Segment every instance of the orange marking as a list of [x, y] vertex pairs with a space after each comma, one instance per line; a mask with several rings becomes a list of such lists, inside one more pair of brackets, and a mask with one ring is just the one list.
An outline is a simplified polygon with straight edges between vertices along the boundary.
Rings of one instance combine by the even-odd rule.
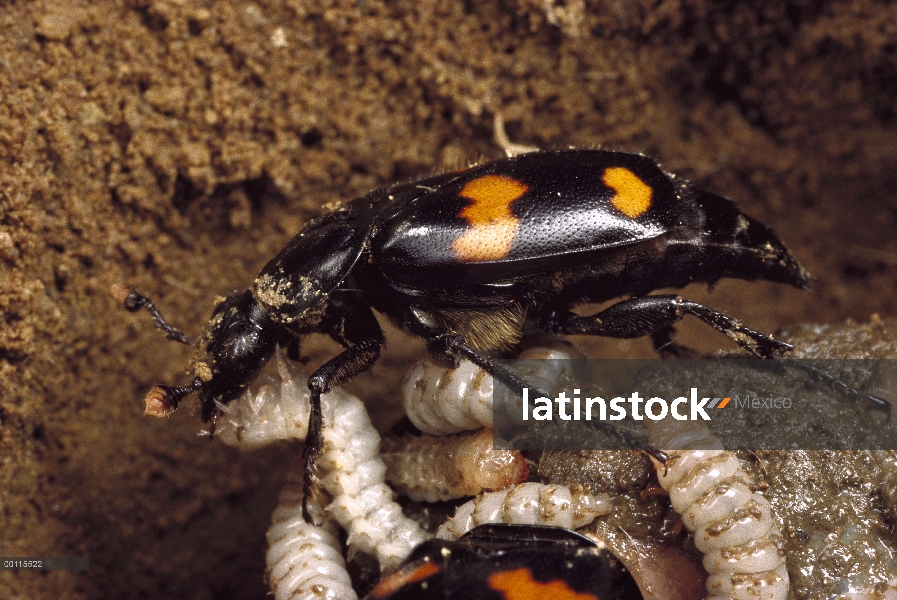
[[488, 577], [487, 582], [491, 588], [503, 594], [506, 600], [539, 600], [545, 598], [550, 598], [554, 600], [599, 600], [597, 596], [593, 594], [577, 592], [573, 590], [563, 581], [555, 580], [544, 583], [539, 582], [534, 579], [530, 570], [524, 567], [515, 570], [496, 573]]
[[723, 408], [728, 404], [731, 399], [727, 397], [723, 399], [723, 400], [717, 407], [718, 409], [722, 409]]
[[602, 178], [602, 182], [615, 191], [615, 195], [610, 201], [612, 205], [630, 218], [637, 218], [646, 212], [651, 206], [653, 191], [651, 187], [643, 182], [638, 176], [628, 169], [621, 167], [611, 167], [606, 169]]
[[528, 186], [510, 177], [497, 175], [486, 175], [467, 183], [458, 195], [471, 200], [472, 204], [464, 208], [458, 215], [467, 220], [471, 228], [453, 242], [452, 249], [460, 260], [467, 262], [475, 262], [497, 260], [507, 256], [516, 237], [520, 222], [511, 212], [510, 205], [528, 191]]
[[374, 588], [369, 595], [374, 598], [384, 598], [396, 592], [406, 585], [428, 578], [440, 571], [440, 567], [432, 562], [425, 562], [425, 563], [410, 570], [405, 569], [401, 569], [383, 578]]

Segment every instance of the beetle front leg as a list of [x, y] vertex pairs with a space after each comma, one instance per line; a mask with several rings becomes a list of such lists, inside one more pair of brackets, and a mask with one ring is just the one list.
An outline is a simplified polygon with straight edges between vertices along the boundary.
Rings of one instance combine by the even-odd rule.
[[377, 360], [384, 341], [382, 336], [367, 339], [349, 348], [320, 367], [309, 377], [308, 386], [311, 393], [310, 398], [311, 411], [305, 449], [303, 454], [305, 497], [303, 501], [303, 515], [307, 522], [314, 522], [307, 509], [307, 502], [310, 496], [313, 500], [321, 492], [319, 482], [316, 460], [323, 446], [323, 431], [324, 423], [321, 405], [321, 395], [344, 383], [370, 368]]
[[639, 297], [621, 301], [594, 315], [584, 316], [568, 313], [560, 318], [557, 328], [558, 333], [594, 335], [618, 338], [634, 338], [649, 335], [679, 321], [687, 314], [697, 317], [726, 335], [740, 346], [760, 358], [779, 358], [785, 352], [792, 350], [792, 346], [744, 326], [738, 321], [704, 305], [686, 300], [676, 294]]
[[357, 296], [343, 290], [336, 290], [331, 296], [328, 308], [318, 328], [319, 332], [327, 334], [347, 349], [320, 367], [309, 377], [310, 401], [311, 408], [308, 432], [303, 459], [305, 463], [304, 474], [305, 498], [303, 502], [303, 515], [307, 521], [312, 522], [306, 508], [306, 501], [309, 496], [314, 497], [320, 492], [316, 466], [316, 459], [323, 445], [323, 431], [324, 423], [321, 407], [321, 395], [371, 368], [378, 358], [384, 341], [383, 333], [370, 308]]

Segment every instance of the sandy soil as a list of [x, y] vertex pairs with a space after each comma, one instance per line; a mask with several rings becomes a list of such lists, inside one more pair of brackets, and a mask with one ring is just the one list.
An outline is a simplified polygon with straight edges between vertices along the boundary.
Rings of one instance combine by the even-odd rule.
[[[387, 183], [501, 153], [492, 141], [492, 119], [501, 112], [512, 140], [545, 148], [598, 146], [644, 152], [708, 189], [736, 199], [747, 212], [773, 226], [819, 281], [811, 292], [734, 281], [687, 292], [765, 331], [801, 323], [897, 315], [897, 21], [893, 5], [872, 0], [767, 2], [520, 0], [477, 2], [303, 2], [64, 1], [6, 2], [0, 12], [0, 540], [2, 556], [90, 555], [89, 572], [0, 573], [0, 598], [263, 598], [264, 531], [292, 448], [242, 456], [196, 435], [201, 423], [187, 407], [165, 422], [142, 417], [142, 396], [153, 383], [182, 381], [187, 349], [165, 341], [145, 316], [125, 313], [105, 295], [110, 283], [125, 282], [152, 296], [171, 319], [195, 336], [208, 317], [215, 296], [246, 287], [260, 267], [308, 220], [331, 205]], [[393, 341], [380, 365], [353, 388], [374, 402], [390, 403], [400, 366], [421, 347]], [[704, 349], [728, 343], [705, 327], [687, 324], [681, 340]], [[627, 355], [647, 353], [648, 341], [597, 344], [605, 352]], [[318, 362], [333, 346], [309, 345]]]

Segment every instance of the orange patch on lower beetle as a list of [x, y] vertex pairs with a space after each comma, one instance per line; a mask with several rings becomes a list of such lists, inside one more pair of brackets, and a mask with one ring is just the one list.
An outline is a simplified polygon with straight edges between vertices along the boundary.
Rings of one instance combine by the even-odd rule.
[[401, 569], [383, 578], [373, 589], [370, 593], [371, 598], [385, 598], [399, 590], [406, 585], [428, 578], [440, 571], [440, 567], [432, 562], [426, 562], [421, 565], [410, 569]]
[[554, 600], [601, 600], [594, 594], [578, 592], [572, 589], [564, 582], [560, 580], [554, 580], [544, 583], [535, 580], [530, 570], [526, 568], [521, 568], [513, 570], [494, 573], [488, 577], [487, 582], [492, 589], [503, 594], [506, 600], [538, 600], [544, 598], [550, 598]]
[[508, 255], [519, 228], [520, 220], [513, 215], [510, 209], [511, 204], [527, 192], [528, 186], [510, 177], [497, 175], [485, 175], [467, 183], [458, 195], [473, 202], [458, 214], [469, 222], [471, 228], [453, 242], [452, 249], [460, 260], [467, 262], [476, 262], [502, 259]]
[[623, 167], [611, 167], [606, 169], [602, 178], [603, 183], [615, 191], [615, 195], [610, 201], [612, 205], [630, 218], [637, 218], [650, 208], [654, 190], [630, 170]]

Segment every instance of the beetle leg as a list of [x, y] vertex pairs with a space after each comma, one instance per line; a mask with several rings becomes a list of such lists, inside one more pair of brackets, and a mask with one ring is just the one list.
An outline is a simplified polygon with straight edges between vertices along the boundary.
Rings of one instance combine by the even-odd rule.
[[826, 372], [812, 365], [793, 360], [785, 360], [785, 364], [791, 367], [802, 371], [814, 379], [824, 384], [832, 390], [854, 401], [862, 400], [871, 403], [874, 408], [881, 410], [885, 412], [889, 421], [891, 414], [891, 404], [886, 400], [876, 396], [857, 390]]
[[320, 367], [309, 377], [308, 384], [311, 393], [310, 398], [311, 412], [303, 459], [305, 463], [304, 474], [305, 497], [303, 501], [303, 514], [307, 522], [314, 522], [307, 509], [308, 498], [314, 499], [321, 493], [316, 462], [317, 457], [323, 446], [323, 431], [324, 423], [321, 407], [321, 395], [367, 370], [374, 364], [379, 356], [380, 349], [384, 341], [382, 336], [367, 339], [349, 348]]
[[[622, 301], [594, 315], [582, 317], [571, 312], [565, 316], [560, 314], [556, 328], [557, 333], [596, 335], [620, 338], [632, 338], [653, 334], [681, 320], [685, 314], [692, 314], [728, 336], [740, 346], [760, 358], [781, 358], [782, 354], [792, 349], [791, 345], [762, 334], [711, 308], [673, 295], [660, 295], [634, 298]], [[857, 390], [818, 368], [798, 361], [788, 360], [784, 364], [805, 372], [814, 379], [825, 384], [831, 389], [855, 401], [864, 400], [890, 415], [891, 405], [886, 400]]]
[[743, 348], [760, 358], [775, 358], [792, 349], [792, 346], [744, 326], [740, 322], [706, 306], [686, 300], [676, 295], [658, 295], [633, 298], [619, 302], [594, 315], [582, 316], [571, 313], [561, 317], [558, 328], [559, 333], [595, 335], [619, 338], [633, 338], [649, 335], [679, 321], [687, 314], [696, 316], [727, 336]]
[[[487, 357], [479, 353], [470, 347], [461, 336], [454, 334], [445, 334], [428, 339], [428, 347], [431, 352], [450, 355], [456, 357], [462, 356], [488, 373], [518, 396], [522, 396], [524, 387], [530, 389], [533, 395], [537, 397], [549, 395], [534, 387], [505, 367], [496, 363]], [[600, 421], [589, 421], [589, 425], [599, 429], [634, 450], [640, 450], [653, 457], [663, 464], [666, 464], [667, 455], [661, 451], [649, 445], [608, 423]]]

